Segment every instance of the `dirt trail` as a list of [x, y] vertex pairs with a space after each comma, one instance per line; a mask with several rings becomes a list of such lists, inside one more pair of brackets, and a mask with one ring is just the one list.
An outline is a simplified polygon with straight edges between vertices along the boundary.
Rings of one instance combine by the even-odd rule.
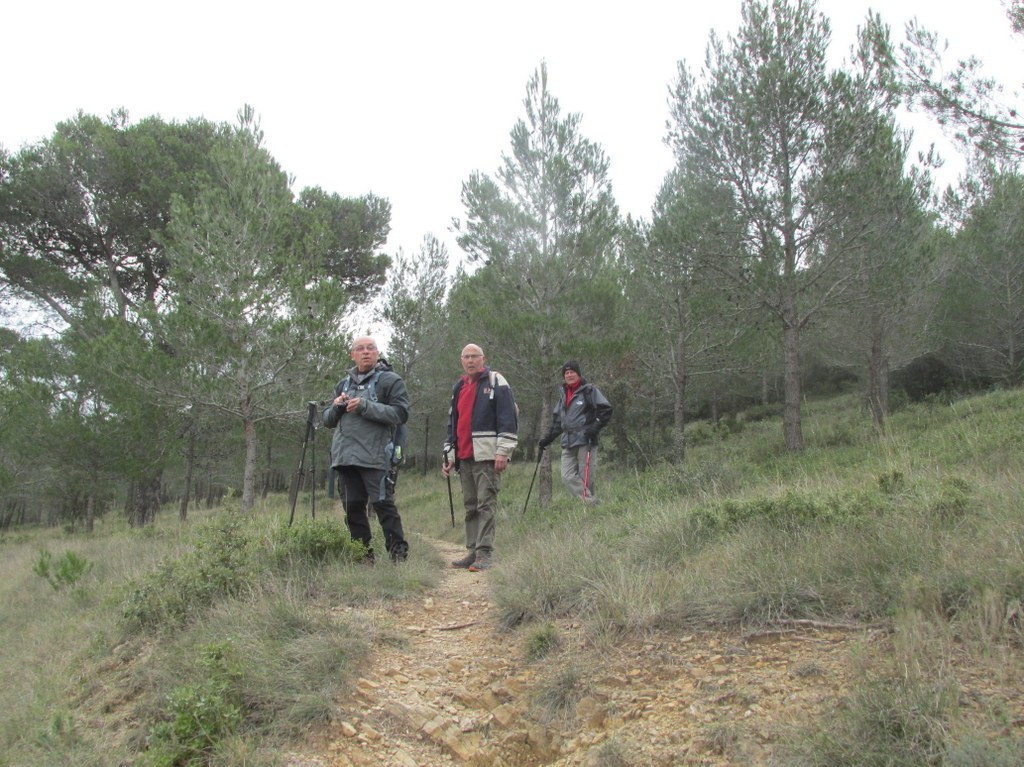
[[[532, 665], [523, 658], [523, 635], [499, 630], [489, 591], [489, 574], [446, 569], [437, 587], [426, 596], [389, 606], [387, 615], [378, 616], [407, 641], [380, 645], [350, 699], [341, 703], [347, 717], [321, 734], [305, 755], [292, 757], [289, 767], [442, 767], [449, 764], [500, 767], [636, 765], [766, 765], [788, 725], [829, 712], [847, 683], [849, 644], [860, 637], [843, 631], [810, 629], [745, 638], [720, 634], [662, 635], [599, 650], [567, 641], [560, 652]], [[586, 682], [585, 694], [576, 704], [571, 718], [545, 722], [534, 701], [538, 690], [551, 687], [551, 678], [577, 659]], [[465, 553], [459, 545], [432, 541], [446, 562]], [[578, 635], [573, 626], [559, 626], [563, 639]]]

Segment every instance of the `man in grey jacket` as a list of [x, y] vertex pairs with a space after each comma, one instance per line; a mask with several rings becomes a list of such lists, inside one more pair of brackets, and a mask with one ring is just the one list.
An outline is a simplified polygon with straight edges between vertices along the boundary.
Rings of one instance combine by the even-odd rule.
[[409, 553], [400, 515], [394, 500], [394, 486], [391, 473], [395, 429], [408, 420], [410, 401], [404, 381], [382, 360], [374, 338], [363, 336], [354, 341], [350, 355], [355, 364], [335, 388], [335, 398], [322, 414], [323, 426], [335, 430], [331, 447], [331, 465], [339, 479], [347, 526], [353, 539], [362, 542], [367, 550], [367, 560], [372, 563], [371, 530], [367, 508], [371, 504], [383, 529], [386, 549], [393, 562], [403, 561]]
[[586, 503], [594, 504], [598, 502], [594, 490], [594, 476], [596, 468], [598, 434], [607, 424], [612, 414], [612, 406], [601, 391], [582, 377], [579, 363], [574, 359], [569, 359], [561, 369], [563, 383], [559, 390], [559, 397], [553, 409], [552, 423], [548, 434], [539, 440], [538, 447], [542, 451], [561, 433], [561, 476], [570, 493], [581, 498]]

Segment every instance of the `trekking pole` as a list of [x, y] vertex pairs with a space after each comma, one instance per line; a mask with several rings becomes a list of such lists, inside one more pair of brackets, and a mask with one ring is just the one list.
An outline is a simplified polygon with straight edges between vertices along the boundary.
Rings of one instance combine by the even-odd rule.
[[[293, 476], [290, 489], [290, 513], [288, 523], [288, 527], [292, 526], [299, 492], [305, 476], [304, 465], [307, 447], [312, 443], [315, 452], [315, 420], [317, 401], [309, 401], [307, 405], [307, 418], [297, 471]], [[315, 487], [313, 487], [313, 505], [312, 514], [315, 518]], [[315, 462], [313, 470], [315, 473]]]
[[447, 478], [447, 484], [451, 519], [452, 527], [455, 528], [455, 523], [454, 508], [452, 492], [451, 485], [450, 474]]
[[538, 456], [533, 474], [524, 505], [522, 514], [525, 515], [528, 504], [534, 483], [536, 479], [539, 467], [544, 450], [542, 447], [538, 452]]
[[[452, 492], [450, 476], [450, 469], [448, 475], [446, 476], [450, 511], [452, 527], [455, 528], [455, 521], [453, 497]], [[448, 454], [446, 451], [443, 455], [443, 462], [448, 465]]]
[[586, 501], [587, 497], [590, 472], [591, 458], [591, 445], [588, 441], [587, 447], [583, 479], [583, 487], [581, 496], [582, 500]]

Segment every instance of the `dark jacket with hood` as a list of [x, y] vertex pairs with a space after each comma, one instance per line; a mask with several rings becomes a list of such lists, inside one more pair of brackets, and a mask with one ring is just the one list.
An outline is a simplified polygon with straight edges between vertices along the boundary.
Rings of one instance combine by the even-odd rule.
[[573, 448], [597, 443], [599, 433], [607, 424], [612, 414], [613, 408], [609, 401], [597, 387], [587, 382], [581, 376], [579, 384], [567, 403], [568, 385], [562, 384], [559, 388], [559, 398], [553, 409], [552, 423], [548, 435], [548, 442], [553, 441], [554, 437], [561, 433], [561, 448]]

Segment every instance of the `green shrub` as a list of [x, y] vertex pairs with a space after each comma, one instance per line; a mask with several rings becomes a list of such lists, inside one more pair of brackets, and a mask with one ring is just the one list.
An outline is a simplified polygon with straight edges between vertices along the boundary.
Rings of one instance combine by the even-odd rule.
[[892, 470], [879, 475], [877, 479], [879, 489], [884, 493], [888, 495], [893, 495], [903, 490], [905, 486], [905, 477], [902, 471]]
[[1005, 732], [992, 736], [970, 733], [960, 739], [955, 738], [947, 745], [943, 761], [944, 767], [1018, 767], [1024, 763], [1024, 739]]
[[787, 491], [778, 496], [766, 496], [749, 499], [726, 499], [717, 503], [695, 508], [693, 514], [694, 525], [699, 529], [711, 534], [732, 532], [747, 524], [761, 524], [777, 529], [795, 531], [819, 524], [849, 523], [885, 511], [889, 503], [875, 492], [869, 491], [846, 492], [820, 497], [794, 491]]
[[237, 515], [225, 516], [197, 530], [194, 550], [175, 560], [166, 560], [132, 587], [122, 606], [122, 618], [128, 631], [147, 629], [165, 629], [178, 627], [206, 609], [218, 599], [238, 595], [255, 577], [254, 556], [242, 527], [243, 522]]
[[33, 572], [47, 581], [56, 592], [66, 586], [71, 586], [75, 584], [92, 569], [92, 563], [71, 551], [67, 551], [55, 561], [48, 550], [41, 549], [33, 568]]
[[556, 664], [551, 675], [541, 680], [531, 696], [531, 707], [540, 721], [546, 724], [571, 721], [575, 713], [577, 703], [590, 692], [591, 684], [578, 662], [571, 662]]
[[783, 409], [782, 402], [751, 406], [742, 412], [742, 421], [752, 423], [774, 418], [781, 418]]
[[308, 519], [297, 522], [293, 526], [280, 528], [275, 531], [272, 541], [273, 558], [279, 563], [286, 563], [297, 558], [305, 559], [318, 563], [341, 559], [353, 561], [360, 561], [366, 553], [361, 542], [353, 541], [349, 532], [343, 524], [332, 519]]
[[554, 624], [549, 622], [540, 626], [529, 634], [527, 638], [524, 653], [526, 660], [532, 662], [542, 659], [561, 644], [561, 639]]
[[729, 422], [723, 421], [716, 423], [708, 421], [696, 421], [685, 432], [687, 444], [698, 445], [716, 441], [723, 440], [735, 431], [741, 431], [740, 426], [734, 421], [735, 428], [730, 428]]
[[221, 740], [235, 732], [242, 722], [242, 701], [237, 687], [240, 674], [229, 645], [218, 643], [202, 647], [199, 664], [204, 674], [199, 681], [177, 687], [168, 695], [166, 720], [157, 723], [150, 729], [149, 747], [144, 756], [144, 764], [156, 767], [200, 766], [206, 764], [217, 745]]
[[955, 522], [965, 517], [969, 508], [972, 497], [972, 488], [969, 482], [959, 477], [949, 477], [943, 479], [940, 483], [939, 491], [931, 506], [931, 511], [942, 520], [948, 522]]

